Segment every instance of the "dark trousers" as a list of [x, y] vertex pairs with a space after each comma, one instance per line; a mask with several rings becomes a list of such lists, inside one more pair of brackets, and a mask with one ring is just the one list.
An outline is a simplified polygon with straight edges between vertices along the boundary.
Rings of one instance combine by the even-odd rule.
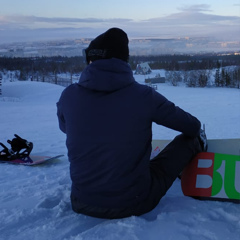
[[159, 201], [164, 196], [175, 180], [179, 175], [187, 164], [191, 161], [196, 154], [201, 151], [200, 142], [199, 144], [198, 138], [191, 138], [182, 134], [179, 135], [162, 150], [155, 158], [150, 161], [150, 170], [152, 179], [152, 183], [150, 193], [148, 197], [142, 202], [137, 205], [130, 208], [115, 209], [101, 208], [84, 204], [80, 202], [80, 200], [71, 195], [71, 199], [72, 207], [73, 211], [94, 217], [111, 219], [128, 217], [133, 215], [138, 216], [148, 212], [155, 208]]

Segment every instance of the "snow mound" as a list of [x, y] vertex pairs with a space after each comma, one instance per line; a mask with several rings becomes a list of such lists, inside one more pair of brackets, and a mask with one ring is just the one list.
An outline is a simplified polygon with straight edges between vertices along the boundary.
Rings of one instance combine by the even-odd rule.
[[63, 88], [63, 87], [57, 85], [41, 82], [19, 81], [15, 81], [17, 82], [7, 82], [3, 84], [2, 90], [3, 98], [11, 100], [12, 99], [18, 99], [18, 101], [26, 101], [46, 103], [52, 102], [57, 100], [56, 96], [60, 94], [62, 92]]
[[[180, 181], [176, 180], [172, 187], [154, 210], [140, 217], [134, 217], [118, 220], [108, 220], [98, 219], [76, 214], [72, 211], [69, 198], [71, 183], [69, 175], [69, 166], [65, 144], [65, 135], [59, 131], [56, 113], [56, 104], [64, 88], [53, 84], [34, 82], [11, 82], [3, 84], [3, 95], [0, 99], [0, 110], [1, 136], [0, 141], [4, 143], [16, 133], [34, 143], [33, 154], [40, 154], [52, 156], [59, 154], [65, 154], [59, 161], [36, 167], [16, 166], [5, 164], [0, 165], [1, 170], [0, 179], [1, 188], [0, 193], [0, 240], [79, 240], [83, 239], [92, 240], [99, 239], [120, 240], [147, 240], [169, 239], [185, 240], [189, 239], [198, 240], [223, 240], [227, 239], [238, 240], [240, 235], [240, 208], [238, 204], [224, 202], [200, 201], [183, 196], [180, 185]], [[217, 88], [201, 89], [193, 89], [182, 87], [173, 87], [166, 84], [158, 84], [158, 91], [184, 109], [195, 115], [206, 124], [208, 138], [216, 138], [239, 137], [240, 129], [239, 121], [240, 117], [239, 105], [240, 93], [239, 89], [221, 89]], [[154, 137], [168, 139], [176, 135], [176, 132], [154, 125], [153, 130]]]

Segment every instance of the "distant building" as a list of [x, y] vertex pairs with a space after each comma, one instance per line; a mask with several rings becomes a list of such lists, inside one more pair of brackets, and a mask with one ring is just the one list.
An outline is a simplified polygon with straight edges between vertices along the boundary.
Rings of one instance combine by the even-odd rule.
[[145, 83], [155, 84], [158, 83], [165, 83], [165, 77], [161, 77], [160, 74], [156, 74], [156, 76], [152, 78], [147, 78], [145, 79]]
[[143, 75], [150, 74], [152, 71], [148, 63], [146, 61], [145, 63], [137, 64], [137, 65], [136, 69], [135, 74], [139, 74]]

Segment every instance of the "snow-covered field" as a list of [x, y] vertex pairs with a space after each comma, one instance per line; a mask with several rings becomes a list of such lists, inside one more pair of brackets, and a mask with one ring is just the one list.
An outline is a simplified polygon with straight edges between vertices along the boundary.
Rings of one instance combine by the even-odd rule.
[[[76, 214], [71, 209], [69, 196], [71, 183], [69, 176], [69, 166], [65, 144], [65, 136], [58, 128], [56, 113], [56, 103], [64, 87], [38, 82], [9, 82], [4, 80], [2, 90], [3, 94], [0, 98], [0, 142], [6, 143], [7, 139], [12, 139], [15, 133], [34, 143], [33, 154], [40, 154], [52, 156], [59, 154], [65, 154], [59, 161], [35, 167], [29, 167], [17, 165], [0, 164], [0, 240], [51, 240], [110, 239], [133, 240], [139, 239], [144, 240], [167, 239], [180, 240], [236, 240], [240, 239], [240, 205], [226, 202], [200, 201], [183, 196], [180, 185], [180, 181], [176, 180], [172, 187], [153, 211], [140, 217], [134, 217], [118, 220], [103, 220]], [[177, 87], [171, 86], [167, 84], [158, 84], [158, 91], [187, 111], [198, 117], [206, 126], [207, 138], [240, 138], [240, 89], [214, 88], [187, 88], [183, 86]], [[153, 125], [153, 138], [170, 139], [178, 133], [155, 125]], [[135, 78], [140, 82], [145, 81], [142, 75]]]

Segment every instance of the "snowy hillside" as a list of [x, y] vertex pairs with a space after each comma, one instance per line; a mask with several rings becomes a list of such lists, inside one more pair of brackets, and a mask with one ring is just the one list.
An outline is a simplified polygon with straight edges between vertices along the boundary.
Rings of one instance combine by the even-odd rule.
[[[151, 212], [140, 217], [134, 217], [118, 220], [103, 220], [75, 214], [71, 209], [69, 196], [71, 182], [69, 176], [69, 166], [65, 144], [65, 136], [58, 128], [56, 113], [56, 103], [64, 87], [38, 82], [10, 82], [4, 81], [2, 90], [3, 94], [0, 98], [0, 141], [6, 143], [8, 139], [12, 139], [15, 133], [34, 143], [33, 154], [42, 154], [52, 156], [59, 154], [65, 154], [59, 161], [36, 167], [17, 166], [5, 164], [0, 164], [0, 240], [79, 240], [83, 239], [92, 240], [98, 239], [121, 240], [156, 240], [160, 239], [167, 240], [224, 240], [228, 239], [235, 240], [240, 239], [240, 205], [226, 202], [200, 201], [183, 196], [180, 185], [180, 181], [176, 180], [172, 187], [156, 208]], [[240, 94], [239, 89], [213, 88], [199, 88], [173, 87], [167, 84], [158, 84], [158, 90], [170, 100], [199, 118], [206, 126], [208, 138], [240, 138], [240, 112], [239, 108]], [[178, 133], [155, 125], [153, 125], [153, 138], [170, 139]], [[145, 79], [141, 76], [136, 76], [137, 80], [142, 83]]]

